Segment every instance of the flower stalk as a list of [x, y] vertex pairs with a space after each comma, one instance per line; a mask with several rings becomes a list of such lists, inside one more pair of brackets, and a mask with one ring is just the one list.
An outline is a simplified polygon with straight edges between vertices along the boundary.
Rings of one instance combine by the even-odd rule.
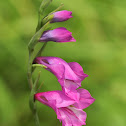
[[34, 94], [36, 93], [37, 87], [38, 82], [40, 77], [40, 72], [38, 76], [38, 77], [35, 82], [36, 83], [33, 83], [32, 74], [32, 66], [33, 68], [32, 64], [35, 57], [34, 56], [34, 48], [38, 41], [40, 37], [45, 30], [49, 24], [50, 23], [49, 21], [42, 27], [41, 23], [43, 16], [42, 17], [43, 13], [43, 12], [48, 5], [49, 5], [52, 0], [43, 0], [40, 7], [39, 11], [39, 15], [38, 24], [37, 26], [35, 35], [33, 36], [28, 45], [29, 54], [28, 69], [27, 75], [28, 81], [31, 91], [29, 101], [29, 105], [32, 112], [34, 116], [35, 124], [36, 126], [40, 126], [39, 119], [38, 117], [36, 104], [34, 98]]
[[[53, 0], [43, 0], [40, 6], [38, 16], [38, 24], [36, 29], [36, 33], [34, 35], [31, 39], [28, 45], [29, 54], [28, 69], [27, 75], [28, 79], [28, 82], [31, 90], [29, 100], [29, 106], [33, 114], [35, 123], [35, 126], [40, 126], [39, 120], [37, 112], [36, 100], [40, 101], [41, 103], [46, 105], [50, 107], [55, 111], [57, 115], [57, 119], [61, 120], [63, 126], [67, 126], [70, 125], [75, 126], [79, 126], [86, 125], [86, 119], [87, 115], [85, 114], [87, 113], [82, 110], [84, 109], [91, 105], [95, 100], [88, 91], [84, 89], [78, 87], [81, 87], [81, 83], [88, 75], [84, 73], [83, 69], [79, 63], [75, 62], [70, 62], [68, 63], [62, 59], [58, 57], [49, 57], [41, 56], [44, 49], [49, 41], [62, 43], [69, 42], [75, 42], [77, 41], [73, 38], [72, 33], [65, 28], [63, 27], [56, 28], [52, 30], [51, 29], [51, 28], [47, 26], [52, 23], [68, 21], [67, 20], [73, 17], [71, 11], [64, 10], [60, 11], [59, 11], [63, 5], [62, 3], [56, 10], [55, 10], [45, 16], [44, 17], [44, 12], [45, 10], [49, 5], [52, 1]], [[43, 92], [38, 93], [43, 83], [40, 85], [38, 85], [41, 71], [38, 74], [34, 82], [32, 76], [34, 71], [36, 67], [39, 67], [44, 68], [52, 73], [56, 76], [58, 81], [61, 86], [62, 90], [57, 91], [53, 91]], [[40, 42], [44, 43], [42, 47], [35, 54], [35, 47], [38, 42]]]
[[[53, 15], [50, 15], [48, 18], [44, 18], [44, 13], [45, 10], [49, 5], [52, 1], [53, 0], [43, 0], [40, 6], [38, 13], [38, 24], [37, 26], [35, 35], [32, 37], [28, 45], [29, 54], [28, 67], [27, 71], [27, 75], [29, 86], [31, 90], [30, 94], [29, 103], [30, 108], [34, 116], [35, 126], [40, 126], [39, 120], [37, 112], [37, 109], [35, 101], [34, 96], [37, 92], [38, 90], [38, 84], [40, 76], [40, 71], [38, 75], [38, 76], [35, 81], [36, 82], [33, 82], [32, 75], [33, 72], [36, 67], [41, 67], [46, 68], [46, 66], [38, 64], [33, 64], [33, 60], [38, 56], [41, 56], [42, 51], [43, 51], [47, 44], [48, 43], [44, 43], [43, 45], [37, 53], [35, 56], [34, 52], [34, 48], [38, 42], [41, 36], [45, 30], [48, 30], [48, 25], [49, 25], [51, 20], [53, 19]], [[60, 9], [64, 5], [61, 5], [61, 6], [57, 8], [57, 9], [52, 12], [54, 12]], [[49, 15], [45, 16], [47, 17]], [[44, 19], [44, 22], [43, 20]], [[50, 31], [50, 28], [49, 29]]]
[[50, 22], [51, 21], [48, 22], [37, 32], [36, 33], [32, 38], [29, 43], [28, 45], [29, 53], [32, 53], [34, 50], [34, 48], [42, 34], [46, 29]]
[[44, 13], [45, 10], [49, 5], [52, 1], [53, 0], [43, 0], [40, 6], [38, 13], [38, 24], [36, 30], [36, 32], [41, 28], [42, 24], [42, 20], [44, 17], [43, 13]]

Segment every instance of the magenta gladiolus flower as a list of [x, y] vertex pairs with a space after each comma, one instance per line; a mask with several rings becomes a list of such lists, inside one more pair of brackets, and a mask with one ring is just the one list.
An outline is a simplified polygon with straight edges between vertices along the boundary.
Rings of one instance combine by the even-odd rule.
[[56, 112], [57, 116], [57, 117], [61, 122], [62, 120], [62, 126], [79, 126], [86, 125], [85, 120], [86, 122], [86, 111], [85, 113], [82, 109], [87, 107], [94, 102], [94, 99], [93, 99], [88, 91], [83, 89], [79, 89], [81, 90], [78, 90], [78, 92], [80, 95], [79, 101], [76, 101], [68, 97], [63, 93], [65, 92], [59, 91], [55, 91], [43, 92], [35, 94], [35, 99], [46, 105], [50, 107]]
[[76, 95], [75, 99], [78, 99], [78, 95], [77, 94], [76, 89], [81, 86], [81, 81], [85, 79], [85, 78], [89, 76], [88, 75], [84, 73], [83, 68], [80, 66], [81, 65], [75, 62], [72, 62], [68, 63], [63, 60], [63, 59], [56, 57], [37, 57], [34, 61], [34, 63], [36, 63], [44, 65], [47, 67], [46, 69], [54, 74], [58, 79], [58, 80], [62, 87], [63, 91], [65, 91], [66, 95], [69, 95], [69, 97], [75, 94]]
[[67, 30], [67, 29], [63, 27], [58, 27], [60, 28], [57, 28], [53, 30], [49, 30], [44, 32], [41, 37], [39, 41], [42, 42], [54, 41], [55, 42], [75, 42], [76, 41], [72, 36], [71, 34], [73, 34]]
[[71, 11], [63, 10], [62, 11], [58, 11], [52, 14], [54, 15], [54, 16], [51, 22], [53, 23], [56, 22], [62, 22], [68, 20], [68, 19], [74, 17], [70, 15], [72, 15], [72, 12]]

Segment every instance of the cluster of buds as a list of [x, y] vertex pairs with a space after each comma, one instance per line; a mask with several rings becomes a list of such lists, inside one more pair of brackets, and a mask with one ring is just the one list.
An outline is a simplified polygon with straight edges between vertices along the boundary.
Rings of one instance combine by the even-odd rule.
[[[86, 89], [80, 88], [81, 87], [81, 83], [88, 75], [84, 73], [83, 69], [79, 63], [75, 62], [70, 62], [68, 63], [62, 59], [58, 57], [55, 57], [36, 56], [33, 61], [30, 58], [34, 50], [34, 46], [35, 46], [37, 42], [43, 42], [44, 44], [49, 42], [50, 41], [62, 43], [67, 42], [75, 42], [76, 40], [72, 37], [72, 33], [67, 30], [66, 28], [62, 27], [61, 27], [51, 30], [44, 29], [48, 23], [62, 22], [72, 18], [72, 11], [63, 10], [61, 11], [56, 11], [50, 14], [41, 20], [44, 20], [40, 22], [39, 21], [36, 33], [31, 40], [29, 44], [29, 57], [28, 78], [29, 82], [31, 85], [31, 90], [32, 88], [31, 95], [32, 99], [34, 95], [34, 100], [36, 101], [37, 100], [53, 109], [55, 111], [60, 122], [62, 122], [62, 126], [79, 126], [86, 125], [85, 121], [87, 116], [85, 111], [84, 113], [83, 109], [84, 109], [91, 105], [95, 100], [91, 95]], [[40, 65], [44, 68], [49, 71], [56, 76], [56, 77], [58, 81], [61, 86], [62, 90], [51, 91], [45, 92], [34, 93], [34, 88], [36, 88], [36, 84], [33, 84], [32, 79], [31, 81], [32, 75], [32, 67], [30, 67], [34, 65], [35, 66]], [[45, 3], [41, 5], [43, 8], [47, 5], [46, 2]], [[32, 102], [34, 101], [30, 100], [32, 101], [30, 104], [32, 109]], [[43, 23], [43, 27], [41, 28], [42, 23]], [[41, 50], [40, 50], [38, 54], [40, 54]]]

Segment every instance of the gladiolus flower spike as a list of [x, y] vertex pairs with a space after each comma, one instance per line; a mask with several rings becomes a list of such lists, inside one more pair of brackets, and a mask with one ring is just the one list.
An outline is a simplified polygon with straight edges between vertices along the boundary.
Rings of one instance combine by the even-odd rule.
[[[40, 7], [39, 12], [39, 18], [38, 23], [35, 34], [30, 41], [28, 45], [29, 52], [28, 73], [28, 82], [30, 86], [31, 90], [29, 104], [35, 118], [36, 126], [39, 126], [39, 121], [38, 116], [36, 110], [35, 100], [37, 100], [43, 104], [46, 105], [51, 108], [56, 112], [57, 118], [61, 123], [62, 121], [62, 126], [79, 126], [86, 125], [86, 119], [87, 115], [85, 114], [87, 113], [82, 110], [84, 109], [91, 105], [95, 100], [91, 95], [86, 89], [78, 88], [81, 87], [81, 83], [88, 75], [84, 73], [83, 69], [79, 63], [75, 62], [70, 62], [68, 63], [62, 59], [57, 57], [36, 57], [39, 56], [42, 52], [46, 45], [46, 42], [52, 41], [55, 42], [63, 43], [68, 42], [75, 42], [77, 41], [73, 38], [72, 33], [65, 28], [61, 27], [51, 30], [50, 31], [50, 27], [47, 31], [47, 27], [50, 23], [61, 22], [65, 21], [71, 18], [72, 18], [72, 12], [70, 11], [65, 10], [59, 11], [61, 7], [59, 7], [55, 10], [43, 18], [43, 12], [51, 2], [53, 0], [43, 0]], [[59, 91], [52, 91], [36, 93], [34, 92], [38, 92], [38, 84], [40, 76], [40, 72], [34, 83], [33, 82], [32, 73], [34, 69], [31, 68], [36, 67], [39, 66], [49, 71], [55, 75], [63, 90]], [[36, 50], [35, 45], [39, 42], [45, 42], [42, 47], [37, 53], [36, 56], [34, 50]]]
[[80, 98], [77, 101], [65, 95], [63, 91], [55, 91], [43, 92], [35, 94], [35, 100], [37, 100], [53, 109], [56, 113], [57, 114], [57, 118], [61, 121], [62, 121], [62, 126], [79, 126], [86, 125], [85, 120], [86, 122], [86, 116], [87, 118], [86, 112], [85, 112], [82, 110], [92, 104], [95, 100], [90, 94], [87, 90], [83, 89], [79, 89], [76, 91], [80, 94]]

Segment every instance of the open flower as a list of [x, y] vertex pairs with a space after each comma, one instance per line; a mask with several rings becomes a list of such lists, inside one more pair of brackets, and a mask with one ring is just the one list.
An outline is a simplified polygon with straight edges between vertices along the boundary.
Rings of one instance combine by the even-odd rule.
[[67, 30], [67, 29], [63, 27], [58, 27], [60, 28], [57, 28], [53, 30], [49, 30], [44, 32], [40, 38], [39, 41], [42, 42], [54, 41], [55, 42], [75, 42], [76, 40], [72, 37], [72, 33]]
[[[43, 92], [35, 94], [35, 100], [37, 100], [46, 105], [50, 107], [56, 112], [57, 116], [57, 117], [61, 122], [62, 120], [62, 126], [79, 126], [86, 125], [85, 120], [86, 122], [86, 111], [85, 113], [82, 109], [87, 107], [91, 104], [94, 102], [94, 98], [92, 98], [90, 94], [87, 90], [81, 89], [79, 90], [78, 88], [78, 93], [79, 93], [81, 97], [80, 96], [79, 101], [74, 100], [68, 97], [63, 93], [65, 92], [59, 91], [55, 91]], [[87, 93], [88, 97], [86, 95]], [[85, 96], [84, 94], [85, 91]], [[87, 105], [88, 103], [88, 106]]]
[[63, 10], [62, 11], [58, 11], [53, 13], [54, 16], [51, 22], [51, 23], [58, 22], [62, 22], [68, 20], [68, 19], [74, 17], [70, 15], [72, 15], [72, 12], [71, 11]]
[[78, 99], [78, 95], [77, 94], [76, 89], [81, 86], [81, 81], [85, 79], [85, 78], [89, 76], [88, 75], [84, 73], [83, 68], [80, 66], [81, 65], [75, 62], [72, 62], [68, 63], [63, 60], [63, 59], [56, 57], [38, 57], [34, 60], [34, 64], [35, 63], [41, 64], [46, 66], [48, 68], [44, 68], [51, 72], [57, 77], [60, 84], [61, 84], [63, 91], [67, 94], [65, 95], [69, 95], [69, 97], [72, 95], [76, 95], [75, 99]]

